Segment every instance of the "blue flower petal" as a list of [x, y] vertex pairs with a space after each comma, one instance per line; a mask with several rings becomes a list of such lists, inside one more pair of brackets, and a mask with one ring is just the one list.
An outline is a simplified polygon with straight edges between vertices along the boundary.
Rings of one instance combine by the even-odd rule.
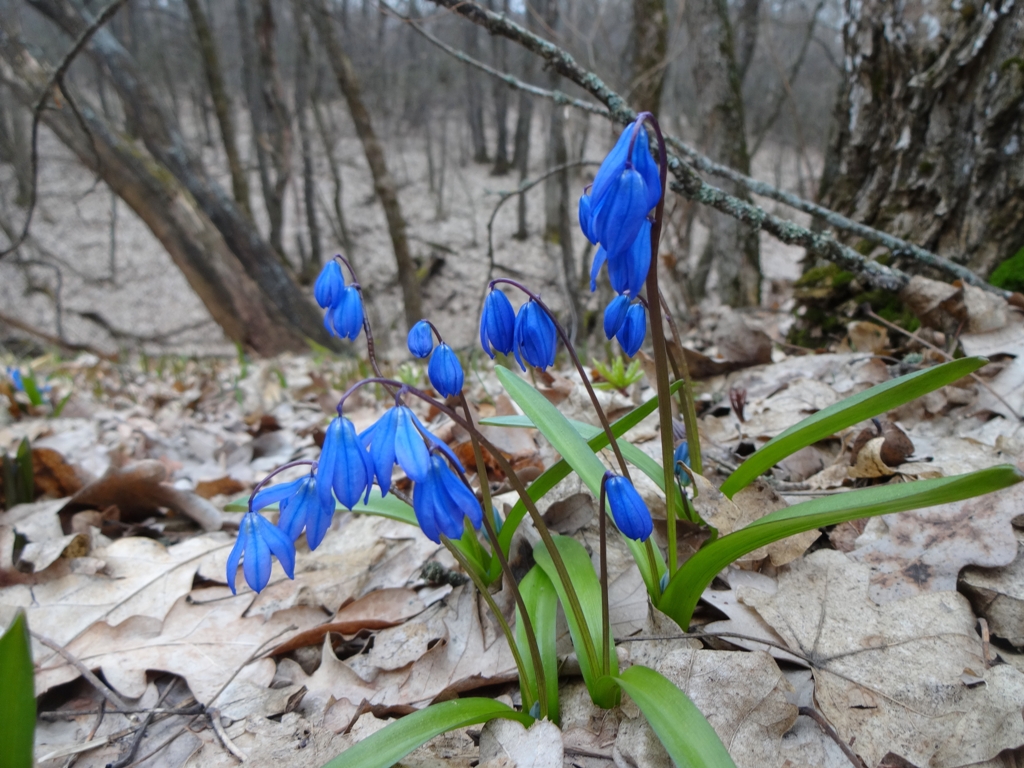
[[337, 261], [331, 259], [323, 268], [314, 285], [314, 295], [317, 302], [321, 307], [327, 309], [335, 306], [345, 288], [345, 282], [340, 266]]
[[638, 541], [645, 541], [653, 531], [653, 524], [650, 513], [639, 494], [630, 481], [621, 476], [614, 475], [606, 480], [606, 492], [607, 500], [616, 524], [622, 533], [629, 538]]
[[578, 206], [578, 219], [582, 231], [589, 241], [593, 244], [597, 244], [597, 239], [593, 232], [593, 222], [592, 199], [590, 193], [581, 195]]
[[282, 501], [295, 494], [307, 478], [303, 477], [296, 480], [268, 487], [261, 490], [255, 495], [251, 501], [250, 506], [253, 511], [258, 511], [272, 504]]
[[599, 247], [595, 255], [591, 269], [590, 276], [590, 288], [591, 292], [595, 292], [597, 278], [601, 268], [607, 260], [607, 252], [603, 247]]
[[270, 553], [277, 557], [281, 564], [283, 569], [290, 579], [294, 579], [295, 551], [293, 541], [285, 532], [261, 516], [257, 516], [255, 523], [256, 533], [266, 544]]
[[297, 481], [300, 485], [294, 494], [281, 500], [278, 527], [293, 541], [297, 540], [305, 527], [311, 510], [320, 506], [314, 477], [310, 475]]
[[332, 322], [339, 336], [353, 340], [357, 338], [362, 330], [363, 324], [363, 307], [361, 295], [357, 288], [350, 286], [345, 289], [341, 298], [332, 313]]
[[603, 326], [606, 338], [610, 339], [614, 337], [622, 325], [629, 309], [631, 298], [629, 295], [619, 295], [608, 304], [603, 316]]
[[505, 294], [498, 290], [492, 289], [485, 299], [480, 322], [480, 339], [483, 350], [493, 359], [495, 350], [507, 355], [512, 351], [514, 340], [515, 313], [509, 300]]
[[439, 487], [431, 471], [426, 479], [414, 485], [413, 494], [413, 506], [417, 521], [424, 534], [428, 539], [440, 544], [440, 532], [435, 518], [438, 505], [437, 498]]
[[594, 232], [611, 256], [627, 249], [632, 245], [648, 212], [646, 186], [641, 175], [634, 169], [627, 168], [616, 183], [608, 192], [608, 199], [594, 215]]
[[596, 206], [603, 198], [614, 181], [619, 177], [626, 166], [627, 157], [629, 150], [629, 144], [635, 121], [627, 126], [620, 135], [616, 143], [599, 168], [591, 188], [592, 206]]
[[616, 335], [617, 339], [628, 357], [633, 357], [643, 344], [646, 333], [646, 314], [642, 304], [636, 303], [629, 307], [624, 320]]
[[227, 560], [226, 573], [227, 583], [233, 594], [237, 594], [236, 589], [237, 571], [248, 540], [248, 527], [244, 525], [240, 525], [236, 541], [231, 551]]
[[543, 369], [548, 367], [554, 363], [557, 340], [557, 334], [553, 320], [548, 315], [535, 301], [531, 300], [520, 308], [516, 318], [514, 351], [521, 365], [520, 356], [532, 366]]
[[657, 205], [661, 197], [661, 186], [659, 166], [657, 162], [650, 152], [647, 130], [641, 126], [634, 146], [632, 161], [636, 169], [643, 177], [647, 191], [647, 208], [648, 212]]
[[391, 408], [368, 430], [361, 435], [364, 445], [369, 445], [369, 452], [379, 488], [383, 497], [388, 493], [395, 461], [395, 438], [398, 426], [398, 408]]
[[476, 497], [460, 478], [446, 466], [442, 474], [442, 483], [450, 503], [448, 507], [450, 516], [458, 523], [458, 537], [461, 537], [464, 525], [463, 520], [467, 516], [475, 528], [479, 529], [482, 524], [482, 508]]
[[422, 320], [413, 325], [408, 334], [407, 339], [407, 345], [410, 352], [417, 358], [425, 358], [430, 354], [433, 349], [433, 332], [429, 324], [426, 320]]
[[270, 550], [267, 542], [263, 539], [257, 526], [257, 519], [263, 519], [254, 513], [247, 513], [243, 518], [242, 525], [249, 527], [243, 562], [243, 572], [248, 585], [256, 592], [262, 591], [269, 581], [272, 565]]
[[674, 471], [682, 485], [688, 485], [691, 481], [689, 474], [679, 466], [680, 462], [690, 468], [690, 454], [687, 440], [683, 440], [674, 450], [673, 459]]
[[645, 219], [635, 240], [630, 250], [608, 257], [608, 263], [609, 281], [615, 291], [620, 294], [627, 293], [633, 296], [639, 295], [645, 284], [651, 261], [651, 222]]
[[430, 455], [423, 438], [417, 429], [409, 408], [405, 406], [399, 406], [393, 409], [398, 411], [396, 432], [393, 444], [394, 457], [410, 479], [416, 482], [422, 480], [426, 475], [429, 469]]
[[336, 459], [338, 454], [342, 427], [342, 419], [336, 417], [329, 425], [326, 432], [318, 464], [316, 479], [317, 491], [320, 502], [322, 508], [334, 508], [334, 498], [332, 494], [333, 481]]
[[457, 356], [449, 345], [445, 343], [440, 343], [432, 354], [428, 366], [428, 375], [434, 389], [444, 398], [458, 394], [463, 388], [464, 378], [462, 368]]

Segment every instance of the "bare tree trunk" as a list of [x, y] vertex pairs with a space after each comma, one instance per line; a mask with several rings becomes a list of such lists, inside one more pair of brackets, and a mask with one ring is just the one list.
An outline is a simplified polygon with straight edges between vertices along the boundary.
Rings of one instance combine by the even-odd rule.
[[279, 74], [274, 44], [275, 24], [271, 0], [260, 0], [256, 20], [256, 34], [259, 74], [257, 87], [264, 103], [266, 121], [264, 125], [265, 133], [257, 138], [261, 141], [266, 141], [274, 171], [272, 185], [268, 191], [267, 206], [270, 223], [270, 243], [282, 256], [286, 253], [282, 243], [284, 218], [284, 195], [291, 176], [291, 160], [292, 138], [291, 123], [284, 97], [284, 91]]
[[334, 149], [336, 142], [336, 133], [328, 128], [327, 122], [322, 113], [320, 103], [316, 96], [317, 90], [313, 90], [312, 109], [333, 181], [333, 193], [332, 200], [334, 216], [337, 222], [337, 235], [347, 258], [353, 261], [353, 244], [347, 225], [343, 207], [343, 178], [338, 164], [335, 158]]
[[234, 199], [246, 216], [252, 218], [250, 206], [248, 181], [237, 146], [232, 114], [232, 105], [225, 86], [215, 40], [209, 22], [198, 0], [185, 0], [187, 5], [199, 45], [199, 49], [230, 172]]
[[736, 64], [741, 85], [745, 79], [755, 52], [759, 34], [760, 6], [761, 0], [742, 0], [739, 6], [735, 27], [736, 53]]
[[422, 317], [419, 283], [409, 249], [405, 221], [402, 215], [395, 184], [388, 170], [383, 149], [375, 133], [370, 116], [363, 101], [358, 78], [331, 25], [332, 21], [323, 0], [306, 0], [313, 12], [316, 30], [326, 50], [340, 89], [345, 98], [374, 181], [375, 191], [385, 212], [395, 255], [399, 281], [402, 290], [406, 323], [409, 328]]
[[631, 101], [638, 111], [649, 111], [658, 116], [660, 109], [661, 95], [667, 63], [668, 37], [668, 24], [665, 0], [633, 0], [633, 44]]
[[[499, 176], [506, 175], [511, 168], [508, 155], [508, 117], [509, 87], [495, 78], [493, 85], [492, 95], [494, 104], [497, 140], [494, 166], [492, 170], [492, 175]], [[496, 35], [492, 40], [495, 67], [503, 72], [507, 71], [508, 65], [508, 52], [506, 39]], [[502, 0], [502, 10], [505, 14], [509, 14], [509, 7], [508, 0]], [[493, 0], [488, 5], [493, 9]]]
[[[1020, 59], [1024, 44], [1024, 3], [993, 2], [981, 10], [976, 6], [922, 8], [919, 1], [896, 4], [869, 0], [862, 3], [847, 2], [844, 42], [848, 67], [836, 108], [838, 130], [831, 141], [821, 187], [823, 203], [857, 220], [888, 231], [962, 263], [984, 276], [1024, 245], [1024, 70]], [[919, 20], [927, 9], [940, 32], [933, 35]]]
[[[261, 354], [272, 355], [304, 346], [304, 335], [268, 300], [255, 279], [249, 276], [214, 222], [204, 212], [194, 196], [159, 161], [95, 113], [84, 100], [76, 100], [87, 131], [67, 106], [47, 109], [43, 113], [46, 124], [83, 164], [98, 175], [133, 209], [154, 233], [227, 337]], [[31, 106], [49, 73], [8, 34], [0, 20], [0, 79], [9, 85], [22, 105]]]
[[26, 123], [27, 115], [8, 99], [5, 92], [0, 97], [0, 162], [11, 164], [14, 170], [17, 190], [13, 203], [20, 207], [27, 206], [30, 197], [31, 179], [29, 140]]
[[[529, 168], [530, 135], [532, 122], [533, 104], [532, 97], [522, 90], [519, 95], [518, 113], [514, 139], [514, 149], [513, 166], [518, 170], [520, 183], [527, 179]], [[522, 194], [518, 196], [518, 224], [517, 231], [514, 236], [520, 240], [525, 240], [528, 236], [526, 195]]]
[[300, 274], [300, 280], [307, 283], [315, 279], [322, 265], [321, 237], [316, 211], [316, 193], [314, 164], [312, 154], [312, 140], [307, 111], [311, 85], [309, 73], [311, 60], [310, 40], [307, 19], [300, 0], [293, 0], [292, 5], [294, 20], [298, 37], [295, 72], [295, 112], [297, 117], [302, 155], [303, 197], [310, 244], [310, 252], [308, 260], [304, 260]]
[[[335, 343], [323, 328], [321, 313], [305, 292], [299, 290], [290, 272], [229, 195], [195, 162], [182, 137], [147, 87], [135, 61], [107, 29], [100, 29], [87, 46], [88, 53], [102, 61], [121, 98], [122, 104], [150, 153], [181, 183], [219, 232], [245, 271], [259, 286], [263, 294], [261, 305], [273, 304], [292, 327], [290, 333], [307, 335], [318, 343], [334, 347]], [[67, 0], [29, 0], [32, 6], [54, 21], [73, 39], [94, 19], [91, 15], [79, 10]]]
[[[467, 119], [470, 131], [474, 162], [481, 163], [488, 163], [488, 156], [484, 125], [483, 92], [480, 75], [474, 67], [464, 67], [466, 79], [466, 95]], [[476, 25], [464, 25], [464, 42], [466, 53], [474, 59], [480, 60], [478, 30]]]
[[[739, 74], [734, 54], [733, 38], [726, 0], [690, 0], [687, 5], [689, 32], [694, 54], [693, 75], [697, 91], [698, 123], [700, 127], [702, 148], [711, 158], [748, 174], [750, 165], [745, 136], [745, 120]], [[718, 278], [718, 294], [723, 303], [733, 306], [755, 306], [759, 304], [761, 279], [757, 231], [718, 211], [706, 211], [709, 237], [694, 277], [693, 288], [698, 296], [703, 295], [710, 265], [715, 265]], [[722, 189], [747, 200], [746, 193], [732, 184], [722, 183]]]

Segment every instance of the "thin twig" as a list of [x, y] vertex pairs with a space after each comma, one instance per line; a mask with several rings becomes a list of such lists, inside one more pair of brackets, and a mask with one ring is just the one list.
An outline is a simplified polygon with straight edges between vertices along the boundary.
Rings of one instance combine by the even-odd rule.
[[240, 762], [244, 762], [249, 758], [240, 748], [235, 745], [226, 732], [221, 722], [219, 710], [213, 707], [208, 707], [206, 712], [214, 732], [217, 737], [226, 750]]
[[36, 328], [23, 321], [4, 313], [0, 312], [0, 322], [68, 351], [73, 352], [83, 352], [95, 355], [103, 359], [113, 362], [117, 360], [117, 356], [102, 351], [88, 344], [80, 344], [66, 341], [58, 337]]
[[0, 251], [0, 259], [16, 251], [27, 238], [34, 212], [37, 199], [38, 173], [39, 158], [38, 153], [38, 132], [43, 110], [50, 97], [54, 87], [60, 85], [63, 92], [63, 78], [77, 56], [97, 31], [125, 4], [126, 0], [112, 0], [82, 32], [51, 75], [41, 92], [33, 108], [33, 114], [30, 145], [30, 184], [26, 218], [20, 235], [7, 249]]
[[[31, 630], [30, 635], [39, 642], [55, 651], [60, 655], [70, 664], [109, 702], [118, 710], [130, 713], [135, 713], [110, 687], [105, 684], [85, 665], [67, 649], [49, 638]], [[129, 719], [134, 721], [138, 719], [129, 715]]]
[[867, 768], [864, 763], [842, 739], [828, 721], [813, 707], [804, 706], [798, 708], [798, 713], [808, 717], [815, 721], [821, 730], [837, 744], [844, 754], [856, 768]]

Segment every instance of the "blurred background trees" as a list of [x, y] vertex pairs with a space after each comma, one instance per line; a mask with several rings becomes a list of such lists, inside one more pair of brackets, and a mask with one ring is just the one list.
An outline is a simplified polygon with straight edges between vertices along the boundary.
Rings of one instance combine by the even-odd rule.
[[[73, 157], [78, 169], [109, 190], [108, 237], [66, 242], [66, 248], [103, 250], [104, 274], [96, 274], [42, 235], [75, 201], [53, 197], [53, 183], [40, 187], [38, 229], [0, 263], [5, 291], [46, 293], [54, 311], [40, 314], [47, 331], [81, 336], [103, 319], [104, 307], [77, 310], [77, 323], [62, 325], [55, 271], [78, 269], [80, 280], [117, 282], [118, 236], [136, 219], [144, 224], [228, 339], [263, 354], [331, 344], [307, 286], [333, 251], [351, 255], [374, 308], [395, 337], [422, 315], [424, 302], [469, 312], [484, 286], [468, 285], [487, 270], [484, 225], [494, 202], [485, 196], [566, 165], [545, 180], [543, 198], [520, 194], [512, 234], [525, 243], [505, 263], [511, 268], [530, 252], [551, 266], [551, 287], [583, 333], [591, 325], [584, 291], [592, 253], [575, 226], [576, 196], [595, 171], [580, 162], [601, 156], [617, 130], [602, 120], [514, 89], [440, 50], [408, 27], [407, 16], [458, 51], [527, 82], [579, 98], [586, 95], [517, 46], [423, 0], [128, 0], [78, 55], [42, 110], [40, 172]], [[833, 0], [483, 0], [479, 2], [562, 47], [640, 109], [655, 111], [666, 128], [716, 161], [938, 252], [986, 275], [1024, 246], [1024, 63], [1024, 6], [1003, 0], [980, 9], [930, 3]], [[30, 113], [53, 70], [107, 4], [98, 0], [0, 0], [0, 249], [18, 240], [31, 196]], [[732, 218], [672, 195], [663, 256], [677, 282], [672, 300], [683, 309], [708, 296], [734, 306], [756, 305], [766, 298], [764, 237]], [[469, 297], [424, 288], [441, 270]], [[122, 327], [114, 341], [131, 346], [151, 340]], [[745, 187], [723, 178], [711, 182], [749, 200]], [[461, 216], [465, 237], [450, 234]]]

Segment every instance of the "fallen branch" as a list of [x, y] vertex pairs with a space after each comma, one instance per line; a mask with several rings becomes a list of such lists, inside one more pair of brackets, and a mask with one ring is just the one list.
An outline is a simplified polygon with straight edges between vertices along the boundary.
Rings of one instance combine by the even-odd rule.
[[80, 344], [66, 341], [58, 337], [36, 328], [23, 321], [0, 312], [0, 322], [54, 345], [71, 352], [83, 352], [92, 354], [109, 361], [117, 361], [117, 356], [100, 350], [87, 344]]

